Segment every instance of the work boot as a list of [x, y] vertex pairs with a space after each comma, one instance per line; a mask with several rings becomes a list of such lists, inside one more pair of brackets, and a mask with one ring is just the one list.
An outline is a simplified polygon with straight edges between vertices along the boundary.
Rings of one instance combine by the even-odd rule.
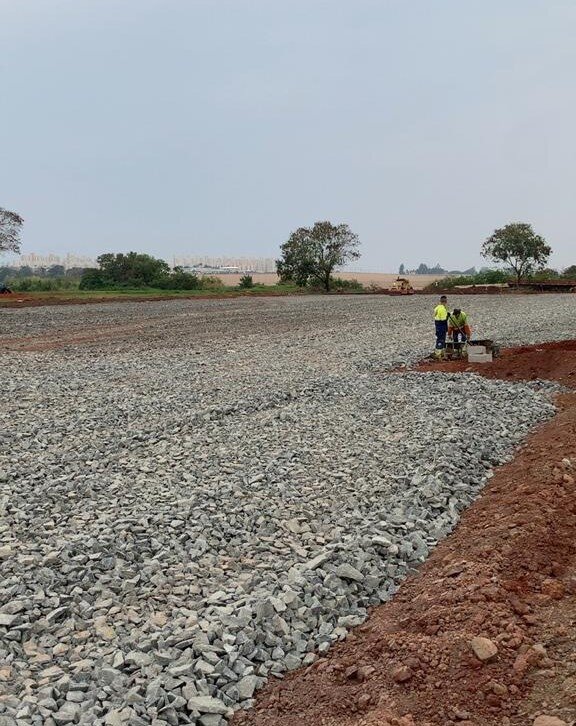
[[443, 353], [445, 352], [441, 349], [435, 349], [434, 354], [434, 356], [435, 360], [439, 361], [443, 359], [444, 357]]

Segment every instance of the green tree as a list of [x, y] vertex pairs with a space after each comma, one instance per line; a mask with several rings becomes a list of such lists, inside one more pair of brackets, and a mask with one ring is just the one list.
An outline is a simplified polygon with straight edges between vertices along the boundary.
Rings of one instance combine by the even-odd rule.
[[145, 254], [130, 252], [126, 254], [122, 253], [117, 254], [107, 253], [99, 256], [97, 260], [103, 279], [109, 281], [114, 284], [128, 286], [151, 286], [160, 279], [169, 275], [170, 271], [169, 265], [164, 261]]
[[535, 271], [544, 267], [552, 251], [551, 247], [547, 245], [545, 239], [534, 232], [531, 225], [526, 223], [511, 223], [495, 231], [484, 243], [481, 250], [482, 256], [507, 265], [516, 277], [516, 281], [520, 282], [523, 277]]
[[76, 267], [72, 267], [74, 268], [69, 268], [65, 270], [65, 276], [68, 277], [80, 278], [86, 268]]
[[334, 225], [327, 221], [316, 222], [312, 228], [299, 227], [281, 247], [282, 257], [276, 261], [277, 272], [282, 282], [291, 281], [300, 286], [316, 283], [322, 285], [326, 291], [330, 291], [332, 273], [336, 268], [360, 257], [358, 237], [349, 228], [346, 224]]
[[102, 289], [113, 285], [112, 281], [105, 279], [100, 269], [92, 268], [85, 268], [82, 274], [79, 285], [79, 289], [84, 290]]
[[398, 273], [401, 277], [402, 276], [405, 274], [405, 265], [402, 263], [399, 267]]
[[568, 279], [576, 279], [576, 265], [572, 265], [563, 270], [562, 275], [564, 277]]
[[165, 275], [156, 279], [154, 284], [163, 289], [176, 290], [197, 290], [203, 287], [203, 279], [194, 273], [188, 273], [180, 266], [176, 266], [170, 275]]
[[0, 252], [7, 251], [19, 253], [20, 249], [20, 233], [24, 220], [17, 214], [0, 207]]
[[63, 265], [53, 265], [48, 268], [47, 272], [47, 276], [53, 278], [57, 277], [61, 277], [65, 275], [66, 271]]

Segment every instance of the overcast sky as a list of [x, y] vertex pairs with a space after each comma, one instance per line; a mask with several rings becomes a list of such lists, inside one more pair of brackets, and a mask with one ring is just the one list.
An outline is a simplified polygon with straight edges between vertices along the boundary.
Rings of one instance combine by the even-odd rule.
[[0, 150], [0, 205], [24, 216], [23, 251], [96, 254], [106, 251], [144, 251], [168, 258], [174, 254], [274, 256], [293, 229], [325, 219], [348, 223], [361, 239], [363, 270], [395, 271], [401, 262], [410, 267], [423, 261], [456, 268], [480, 263], [479, 245], [495, 228], [512, 221], [528, 221], [552, 244], [556, 267], [576, 263], [574, 220], [576, 177], [576, 1], [564, 0], [0, 0], [1, 145]]

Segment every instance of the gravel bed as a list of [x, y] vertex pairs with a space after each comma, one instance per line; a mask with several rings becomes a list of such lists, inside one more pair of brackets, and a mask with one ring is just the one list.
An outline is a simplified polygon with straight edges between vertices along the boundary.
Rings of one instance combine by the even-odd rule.
[[[371, 296], [131, 303], [0, 311], [3, 406], [0, 415], [0, 724], [140, 724], [221, 726], [234, 709], [251, 707], [255, 690], [268, 679], [312, 661], [366, 617], [367, 607], [390, 599], [400, 582], [456, 524], [460, 512], [475, 499], [496, 465], [507, 460], [532, 427], [553, 414], [550, 383], [513, 384], [469, 375], [391, 372], [390, 367], [418, 359], [433, 347], [432, 298], [399, 299]], [[457, 299], [470, 314], [479, 337], [493, 337], [503, 345], [576, 337], [576, 295]]]

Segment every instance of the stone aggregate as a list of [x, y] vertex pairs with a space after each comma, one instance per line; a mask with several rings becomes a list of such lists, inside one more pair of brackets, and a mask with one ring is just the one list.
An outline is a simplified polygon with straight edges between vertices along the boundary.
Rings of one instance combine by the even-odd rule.
[[[427, 354], [433, 345], [430, 297], [308, 297], [109, 304], [0, 311], [0, 349], [3, 403], [0, 413], [0, 724], [223, 725], [236, 708], [250, 708], [256, 691], [269, 679], [312, 662], [366, 618], [369, 607], [390, 599], [402, 581], [455, 526], [462, 511], [479, 495], [494, 466], [505, 462], [535, 425], [553, 415], [554, 384], [492, 381], [472, 375], [396, 371]], [[480, 337], [493, 337], [504, 345], [576, 337], [576, 296], [459, 297]]]

